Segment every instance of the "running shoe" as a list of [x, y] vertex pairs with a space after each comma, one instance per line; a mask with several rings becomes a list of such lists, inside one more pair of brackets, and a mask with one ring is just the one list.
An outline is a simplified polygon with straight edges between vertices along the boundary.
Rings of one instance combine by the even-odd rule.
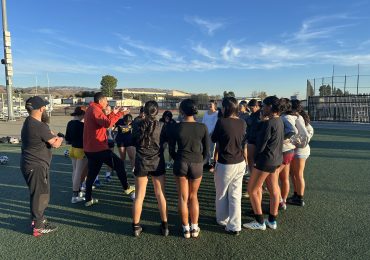
[[166, 237], [169, 235], [169, 230], [168, 225], [161, 223], [160, 226], [161, 234]]
[[44, 221], [43, 226], [44, 227], [36, 228], [34, 226], [33, 231], [33, 235], [34, 237], [38, 237], [43, 235], [51, 233], [57, 230], [57, 227], [46, 221]]
[[143, 227], [142, 229], [141, 225], [136, 225], [134, 226], [133, 227], [133, 234], [135, 237], [139, 237], [143, 231]]
[[256, 221], [251, 221], [253, 222], [243, 224], [243, 227], [248, 229], [257, 230], [266, 230], [266, 226], [265, 223], [261, 224]]
[[287, 199], [287, 203], [291, 205], [302, 206], [302, 207], [305, 206], [305, 203], [303, 199], [299, 199], [298, 197], [291, 196], [293, 197], [291, 197]]
[[198, 238], [198, 237], [200, 233], [200, 229], [198, 226], [196, 229], [192, 229], [191, 232], [191, 237], [194, 238]]
[[135, 188], [136, 187], [132, 186], [129, 185], [127, 189], [123, 191], [125, 193], [123, 194], [129, 195], [135, 192]]
[[136, 197], [135, 192], [132, 192], [130, 195], [131, 200], [133, 200], [134, 201]]
[[226, 227], [225, 230], [228, 234], [236, 236], [239, 236], [240, 235], [240, 231], [236, 231], [228, 230]]
[[245, 192], [241, 195], [245, 198], [249, 198], [249, 194], [248, 191]]
[[71, 200], [72, 205], [73, 204], [78, 203], [86, 200], [85, 199], [84, 197], [77, 196], [73, 196]]
[[102, 184], [101, 183], [99, 179], [97, 179], [96, 181], [95, 179], [93, 186], [95, 186], [97, 188], [101, 187]]
[[272, 222], [271, 222], [267, 219], [265, 219], [265, 225], [271, 229], [276, 230], [277, 228], [277, 224], [276, 220]]
[[110, 172], [106, 172], [105, 178], [105, 182], [109, 182], [108, 183], [112, 181], [112, 178]]
[[279, 205], [279, 210], [286, 210], [287, 208], [287, 206], [285, 202], [280, 202]]
[[183, 234], [184, 238], [188, 239], [189, 237], [190, 239], [191, 235], [190, 230], [183, 230]]
[[85, 204], [86, 207], [89, 207], [93, 205], [98, 203], [98, 199], [96, 199], [92, 198], [90, 201], [86, 201]]

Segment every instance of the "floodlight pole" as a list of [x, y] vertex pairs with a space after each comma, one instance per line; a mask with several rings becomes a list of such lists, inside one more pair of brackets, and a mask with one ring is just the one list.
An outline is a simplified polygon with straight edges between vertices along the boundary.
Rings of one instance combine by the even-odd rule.
[[8, 121], [12, 121], [15, 120], [14, 116], [13, 105], [12, 84], [13, 84], [12, 80], [13, 72], [12, 60], [11, 45], [11, 37], [7, 27], [6, 0], [2, 0], [2, 13], [3, 33], [4, 53], [4, 57], [5, 58], [0, 61], [5, 65], [5, 72], [6, 86], [7, 92], [8, 114]]

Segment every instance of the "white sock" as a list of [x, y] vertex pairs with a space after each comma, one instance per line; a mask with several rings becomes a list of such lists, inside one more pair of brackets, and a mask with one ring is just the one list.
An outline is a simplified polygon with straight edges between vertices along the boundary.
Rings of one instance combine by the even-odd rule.
[[183, 229], [183, 231], [190, 231], [190, 227], [189, 224], [187, 225], [182, 225]]
[[191, 224], [191, 230], [198, 230], [198, 224]]
[[107, 177], [111, 176], [111, 172], [106, 172], [105, 175], [105, 177]]

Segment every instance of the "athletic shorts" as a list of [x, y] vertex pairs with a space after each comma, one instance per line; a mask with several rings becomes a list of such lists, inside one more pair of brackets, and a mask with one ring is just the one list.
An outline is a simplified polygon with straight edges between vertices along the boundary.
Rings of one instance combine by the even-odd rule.
[[285, 152], [283, 152], [283, 164], [285, 165], [289, 165], [292, 161], [294, 158], [294, 150], [292, 149], [293, 150], [289, 150]]
[[132, 135], [130, 134], [120, 134], [120, 135], [116, 137], [116, 141], [117, 147], [127, 147], [134, 146], [132, 138]]
[[186, 177], [190, 179], [197, 179], [201, 177], [202, 177], [203, 171], [203, 162], [196, 163], [192, 162], [185, 162], [175, 160], [173, 167], [173, 172], [175, 176], [180, 177]]
[[71, 147], [69, 154], [69, 157], [75, 159], [82, 159], [86, 156], [85, 155], [83, 148], [79, 148]]
[[309, 157], [309, 155], [303, 155], [295, 154], [294, 158], [303, 159], [308, 159]]
[[274, 166], [259, 164], [257, 161], [256, 164], [254, 167], [259, 170], [264, 172], [271, 173], [271, 174], [275, 172], [277, 168], [281, 167], [279, 166]]

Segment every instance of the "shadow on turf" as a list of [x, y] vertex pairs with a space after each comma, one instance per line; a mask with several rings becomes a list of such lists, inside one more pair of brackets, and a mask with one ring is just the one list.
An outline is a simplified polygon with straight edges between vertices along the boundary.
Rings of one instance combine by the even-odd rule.
[[[92, 229], [99, 231], [129, 236], [132, 236], [131, 219], [131, 211], [132, 201], [126, 196], [122, 194], [122, 189], [119, 182], [115, 176], [113, 183], [105, 184], [99, 189], [93, 191], [93, 195], [100, 200], [99, 204], [90, 208], [86, 208], [81, 204], [71, 204], [70, 177], [67, 173], [58, 173], [52, 172], [51, 177], [51, 201], [49, 207], [46, 211], [46, 216], [56, 223], [83, 228]], [[0, 212], [4, 214], [11, 215], [11, 217], [1, 219], [2, 227], [21, 233], [30, 234], [29, 205], [28, 199], [29, 195], [22, 176], [19, 171], [19, 175], [15, 175], [11, 181], [16, 183], [19, 187], [12, 185], [7, 186], [8, 179], [2, 186], [0, 200]], [[216, 223], [215, 219], [213, 175], [205, 172], [199, 193], [200, 209], [199, 225], [202, 229], [210, 232], [225, 233], [224, 229]], [[159, 235], [159, 227], [160, 219], [156, 200], [151, 182], [149, 182], [142, 215], [142, 221], [145, 233]], [[168, 214], [171, 236], [182, 236], [181, 227], [181, 222], [177, 210], [177, 193], [173, 176], [167, 173], [166, 190], [167, 201], [169, 209]], [[250, 204], [243, 199], [242, 208], [244, 212], [243, 218], [253, 216], [253, 214]], [[68, 162], [64, 156], [60, 155], [53, 155], [53, 162]], [[264, 199], [263, 206], [265, 212], [268, 212], [268, 200]], [[51, 170], [60, 170], [60, 165], [52, 163]], [[10, 156], [19, 158], [19, 153], [14, 153]], [[66, 171], [71, 170], [67, 164]], [[18, 172], [16, 168], [12, 170]]]

